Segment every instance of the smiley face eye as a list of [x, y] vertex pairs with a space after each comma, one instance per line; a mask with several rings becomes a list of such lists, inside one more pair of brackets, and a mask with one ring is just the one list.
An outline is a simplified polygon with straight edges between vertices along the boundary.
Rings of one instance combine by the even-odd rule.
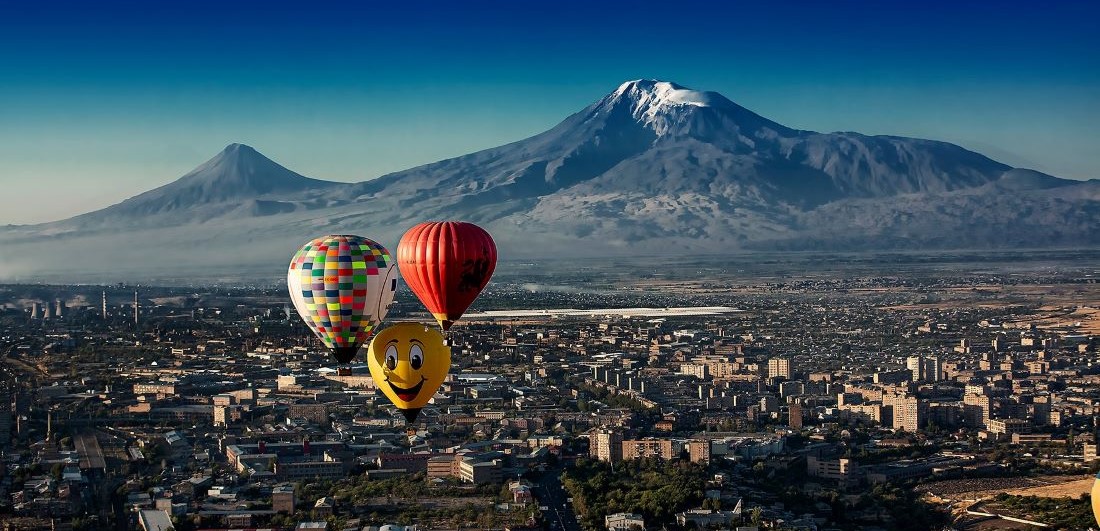
[[410, 364], [414, 370], [418, 370], [422, 367], [424, 359], [424, 355], [422, 349], [419, 345], [414, 344], [410, 350]]
[[390, 370], [396, 369], [397, 364], [398, 360], [398, 356], [396, 346], [391, 345], [387, 348], [386, 353], [385, 366]]

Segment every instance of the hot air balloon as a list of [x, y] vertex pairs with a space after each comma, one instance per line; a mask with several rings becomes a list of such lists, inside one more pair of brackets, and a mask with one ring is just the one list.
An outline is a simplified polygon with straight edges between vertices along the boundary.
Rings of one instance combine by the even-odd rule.
[[390, 254], [383, 246], [369, 239], [352, 235], [331, 235], [315, 239], [304, 245], [294, 256], [289, 267], [287, 279], [289, 292], [295, 307], [304, 321], [333, 353], [341, 364], [352, 360], [360, 347], [369, 340], [376, 326], [384, 319], [396, 291], [398, 274]]
[[488, 282], [495, 269], [496, 261], [496, 247], [492, 238], [485, 230], [471, 223], [447, 221], [422, 223], [411, 228], [403, 236], [398, 246], [397, 259], [400, 270], [405, 282], [437, 320], [445, 332], [457, 320], [477, 297]]
[[408, 422], [413, 422], [421, 410], [432, 398], [445, 379], [450, 367], [451, 353], [439, 331], [420, 323], [400, 323], [386, 328], [371, 341], [367, 354], [368, 366], [373, 379], [378, 387], [404, 415]]

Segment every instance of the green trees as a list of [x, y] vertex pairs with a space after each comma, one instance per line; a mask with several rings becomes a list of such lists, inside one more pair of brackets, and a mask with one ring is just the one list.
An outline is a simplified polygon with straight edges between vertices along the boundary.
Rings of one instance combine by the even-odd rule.
[[[1005, 508], [1003, 513], [1043, 522], [1048, 524], [1055, 529], [1087, 529], [1094, 525], [1091, 506], [1091, 497], [1087, 492], [1076, 498], [1051, 498], [1031, 496], [1019, 496], [1002, 493], [995, 497], [991, 508], [999, 509], [998, 505]], [[993, 512], [1002, 512], [995, 509]]]
[[705, 470], [698, 465], [682, 462], [667, 462], [655, 459], [640, 459], [616, 465], [614, 471], [608, 463], [580, 459], [575, 468], [566, 471], [563, 480], [563, 486], [574, 499], [574, 505], [586, 525], [591, 528], [602, 528], [604, 515], [620, 512], [636, 512], [655, 522], [670, 522], [676, 512], [699, 504], [704, 498]]

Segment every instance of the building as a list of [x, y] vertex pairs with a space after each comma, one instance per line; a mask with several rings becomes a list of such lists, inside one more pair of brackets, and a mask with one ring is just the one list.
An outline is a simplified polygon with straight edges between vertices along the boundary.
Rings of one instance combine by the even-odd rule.
[[278, 485], [273, 488], [272, 495], [272, 510], [278, 513], [294, 514], [296, 502], [294, 491], [294, 487], [290, 485]]
[[742, 505], [740, 499], [732, 511], [714, 511], [707, 509], [691, 509], [675, 514], [677, 524], [684, 528], [693, 527], [699, 529], [729, 529], [742, 520]]
[[614, 462], [622, 461], [622, 443], [623, 441], [621, 433], [611, 430], [601, 430], [594, 433], [590, 439], [589, 455], [601, 461]]
[[924, 358], [920, 356], [911, 356], [906, 359], [906, 368], [910, 371], [912, 381], [917, 382], [924, 381], [925, 377], [925, 373]]
[[238, 405], [228, 406], [216, 405], [213, 409], [213, 423], [215, 427], [225, 427], [241, 420], [243, 416], [243, 407]]
[[162, 383], [146, 383], [142, 384], [133, 384], [133, 393], [136, 395], [148, 394], [163, 395], [175, 395], [177, 390], [176, 385], [174, 384]]
[[983, 394], [969, 393], [965, 394], [963, 400], [964, 405], [963, 408], [964, 419], [967, 424], [973, 427], [984, 428], [988, 426], [991, 418], [991, 404], [990, 397], [985, 394], [983, 389]]
[[912, 375], [911, 371], [907, 370], [901, 370], [881, 371], [873, 373], [873, 383], [881, 385], [899, 384], [910, 380]]
[[709, 464], [711, 459], [711, 442], [708, 440], [703, 440], [701, 441], [690, 441], [687, 445], [690, 461], [694, 463]]
[[1097, 444], [1085, 443], [1083, 446], [1083, 458], [1086, 463], [1098, 460], [1097, 450], [1098, 446]]
[[318, 518], [327, 518], [333, 514], [335, 506], [335, 499], [328, 496], [320, 498], [315, 502], [313, 512], [313, 517]]
[[805, 384], [800, 381], [787, 381], [779, 384], [779, 393], [782, 398], [786, 398], [790, 396], [795, 396], [805, 394]]
[[333, 479], [343, 477], [346, 471], [344, 464], [338, 461], [321, 461], [307, 460], [309, 461], [285, 462], [276, 462], [274, 465], [274, 472], [277, 478], [284, 480], [311, 478], [322, 478]]
[[895, 396], [893, 397], [884, 397], [884, 405], [888, 405], [892, 406], [892, 425], [894, 429], [902, 429], [909, 432], [917, 432], [927, 423], [926, 419], [927, 415], [927, 402], [911, 396]]
[[1048, 433], [1039, 434], [1017, 433], [1013, 433], [1011, 436], [1011, 440], [1012, 444], [1023, 445], [1030, 445], [1051, 443], [1053, 440], [1052, 435]]
[[162, 510], [140, 510], [138, 516], [139, 524], [144, 531], [168, 531], [174, 529], [170, 515], [166, 512]]
[[803, 409], [801, 405], [796, 403], [790, 405], [788, 408], [788, 425], [793, 429], [798, 430], [802, 428], [804, 419], [803, 414]]
[[643, 516], [635, 513], [617, 513], [605, 515], [605, 525], [608, 531], [624, 531], [645, 530], [645, 524]]
[[945, 379], [943, 362], [939, 356], [929, 356], [924, 358], [923, 363], [924, 381], [933, 382], [938, 382]]
[[436, 478], [459, 477], [460, 473], [459, 468], [461, 461], [462, 454], [442, 454], [429, 458], [427, 462], [427, 478]]
[[857, 464], [854, 460], [847, 458], [841, 458], [833, 460], [829, 459], [821, 459], [815, 456], [809, 456], [807, 459], [807, 474], [810, 476], [833, 480], [845, 483], [856, 480], [858, 476], [859, 469]]
[[780, 378], [791, 379], [793, 371], [792, 366], [792, 361], [788, 358], [772, 358], [768, 360], [768, 376], [771, 378], [782, 377]]
[[692, 376], [702, 380], [706, 380], [710, 379], [710, 375], [709, 366], [705, 364], [693, 364], [685, 363], [680, 366], [680, 370], [681, 374]]
[[519, 481], [513, 481], [509, 482], [509, 490], [512, 495], [513, 503], [521, 504], [525, 505], [534, 502], [535, 498], [530, 485], [521, 480]]
[[499, 459], [495, 459], [486, 461], [480, 461], [476, 458], [472, 457], [467, 457], [462, 459], [459, 465], [459, 478], [464, 482], [477, 484], [494, 483], [500, 483], [502, 479], [502, 463]]
[[437, 454], [425, 453], [399, 454], [389, 453], [380, 453], [376, 459], [379, 469], [385, 470], [398, 469], [411, 473], [426, 472], [428, 468], [429, 461], [434, 458]]
[[631, 460], [641, 458], [654, 457], [669, 460], [673, 459], [673, 447], [671, 439], [646, 438], [641, 440], [627, 440], [622, 442], [622, 460]]
[[305, 403], [297, 403], [288, 405], [287, 418], [294, 419], [304, 419], [311, 423], [319, 425], [327, 425], [329, 421], [329, 414], [327, 404]]
[[988, 423], [988, 429], [990, 433], [1001, 435], [1009, 436], [1020, 433], [1028, 433], [1031, 427], [1029, 422], [1025, 420], [1012, 418], [1006, 419], [990, 419]]
[[877, 404], [844, 404], [839, 407], [840, 418], [851, 424], [868, 425], [877, 424], [881, 424], [887, 416], [883, 414], [883, 405]]

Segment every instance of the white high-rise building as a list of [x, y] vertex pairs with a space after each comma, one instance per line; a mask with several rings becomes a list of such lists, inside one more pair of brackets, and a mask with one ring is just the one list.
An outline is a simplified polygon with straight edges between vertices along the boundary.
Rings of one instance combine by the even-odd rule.
[[923, 356], [909, 356], [906, 360], [906, 367], [912, 374], [912, 381], [917, 382], [923, 381], [925, 379], [924, 368], [925, 370]]
[[937, 356], [927, 356], [919, 355], [917, 356], [911, 356], [906, 358], [906, 367], [912, 374], [912, 381], [917, 382], [935, 382], [943, 380], [943, 365], [941, 359]]
[[769, 378], [782, 377], [790, 380], [793, 372], [791, 360], [788, 358], [772, 358], [768, 360], [768, 374]]
[[938, 382], [944, 379], [943, 368], [943, 362], [939, 356], [930, 356], [924, 358], [923, 367], [924, 365], [924, 380], [931, 382]]

